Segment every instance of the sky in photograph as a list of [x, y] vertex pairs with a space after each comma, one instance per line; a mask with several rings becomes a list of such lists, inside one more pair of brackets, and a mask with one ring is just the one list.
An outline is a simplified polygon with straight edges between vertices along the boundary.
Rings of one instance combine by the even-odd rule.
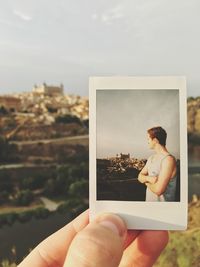
[[97, 90], [96, 114], [97, 122], [97, 158], [105, 158], [114, 156], [121, 153], [130, 154], [131, 157], [142, 158], [146, 158], [155, 152], [149, 149], [147, 141], [147, 129], [157, 126], [163, 127], [167, 133], [167, 148], [176, 158], [180, 158], [179, 145], [180, 140], [179, 129], [179, 99], [178, 90]]
[[1, 34], [0, 43], [0, 94], [15, 92], [29, 91], [36, 84], [41, 84], [45, 82], [52, 85], [64, 84], [65, 92], [88, 96], [88, 76], [127, 76], [152, 75], [183, 75], [187, 76], [188, 95], [195, 96], [200, 95], [200, 77], [199, 73], [200, 67], [199, 55], [200, 39], [199, 33], [200, 23], [200, 0], [150, 0], [126, 0], [122, 1], [110, 0], [77, 0], [73, 1], [65, 0], [5, 0], [0, 0], [0, 30]]

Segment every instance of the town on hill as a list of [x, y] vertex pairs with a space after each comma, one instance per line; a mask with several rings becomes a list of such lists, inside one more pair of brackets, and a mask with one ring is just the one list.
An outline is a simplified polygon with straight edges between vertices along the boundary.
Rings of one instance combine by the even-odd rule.
[[[1, 135], [10, 140], [30, 140], [47, 138], [51, 138], [55, 136], [66, 136], [70, 135], [83, 134], [80, 132], [81, 125], [88, 129], [88, 114], [89, 102], [87, 97], [82, 97], [68, 94], [64, 94], [63, 85], [57, 86], [50, 86], [44, 83], [43, 85], [39, 86], [35, 85], [31, 92], [0, 96], [0, 135]], [[71, 132], [67, 133], [67, 129], [53, 129], [53, 127], [63, 122], [64, 123], [73, 123], [77, 125], [72, 127]], [[43, 129], [46, 133], [45, 136], [42, 136]]]
[[[77, 205], [77, 201], [88, 203], [88, 166], [89, 148], [88, 127], [89, 125], [88, 112], [89, 105], [88, 98], [69, 94], [64, 94], [64, 88], [62, 84], [59, 86], [52, 86], [45, 84], [39, 86], [35, 85], [30, 92], [0, 96], [0, 225], [6, 223], [6, 218], [1, 222], [2, 214], [8, 214], [7, 219], [9, 216], [16, 217], [16, 211], [19, 216], [24, 216], [23, 212], [37, 212], [37, 208], [52, 210], [49, 206], [50, 201], [58, 201], [57, 205], [52, 204], [54, 208], [58, 206], [70, 198], [73, 205]], [[79, 192], [84, 189], [83, 193]], [[75, 190], [79, 196], [76, 195]]]

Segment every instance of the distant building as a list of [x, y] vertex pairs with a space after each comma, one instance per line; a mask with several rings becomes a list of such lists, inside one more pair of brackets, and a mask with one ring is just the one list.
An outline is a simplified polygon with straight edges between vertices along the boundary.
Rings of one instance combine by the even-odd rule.
[[130, 159], [130, 153], [126, 154], [124, 154], [120, 153], [120, 158], [123, 159]]
[[21, 99], [17, 98], [18, 97], [8, 96], [0, 96], [0, 107], [6, 109], [8, 111], [10, 111], [15, 112], [20, 110], [21, 108]]
[[32, 90], [33, 93], [35, 94], [39, 94], [47, 96], [54, 96], [63, 95], [64, 93], [64, 87], [62, 83], [60, 86], [54, 86], [48, 85], [45, 83], [42, 84], [44, 85], [38, 86], [36, 84]]

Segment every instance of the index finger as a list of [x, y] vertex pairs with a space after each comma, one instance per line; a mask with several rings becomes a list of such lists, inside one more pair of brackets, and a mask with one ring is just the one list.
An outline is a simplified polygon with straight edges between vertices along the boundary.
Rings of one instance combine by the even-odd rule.
[[141, 267], [151, 267], [159, 256], [163, 249], [164, 249], [168, 242], [168, 232], [166, 231], [145, 230], [140, 232], [134, 240], [125, 250], [119, 266], [120, 267], [130, 267], [134, 266]]
[[75, 235], [85, 227], [89, 222], [89, 211], [87, 210], [80, 215], [71, 222], [53, 234], [40, 243], [23, 261], [18, 267], [50, 267], [63, 266], [66, 255], [69, 247]]

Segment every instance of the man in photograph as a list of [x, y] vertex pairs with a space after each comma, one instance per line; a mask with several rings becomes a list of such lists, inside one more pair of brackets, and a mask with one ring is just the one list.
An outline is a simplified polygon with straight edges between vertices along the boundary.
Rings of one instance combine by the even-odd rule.
[[146, 193], [146, 201], [175, 201], [176, 195], [177, 170], [175, 158], [169, 152], [166, 147], [166, 142], [167, 134], [165, 130], [161, 127], [153, 127], [147, 131], [147, 136], [149, 148], [154, 150], [156, 152], [149, 157], [146, 164], [139, 174], [138, 178], [139, 182], [143, 183], [147, 186]]

